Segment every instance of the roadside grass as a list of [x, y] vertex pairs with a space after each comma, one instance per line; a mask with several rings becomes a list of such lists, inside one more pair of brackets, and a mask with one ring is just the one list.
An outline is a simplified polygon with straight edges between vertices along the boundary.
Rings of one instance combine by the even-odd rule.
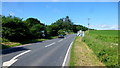
[[74, 68], [74, 66], [106, 66], [100, 62], [92, 50], [83, 42], [82, 41], [82, 37], [79, 37], [77, 36], [74, 41], [71, 51], [70, 58], [70, 68]]
[[11, 47], [18, 46], [31, 43], [40, 42], [51, 39], [57, 38], [57, 36], [53, 36], [55, 37], [52, 37], [44, 39], [34, 39], [28, 40], [21, 42], [9, 42], [11, 41], [3, 42], [1, 43], [2, 49], [10, 48]]
[[102, 63], [103, 63], [107, 66], [109, 66], [114, 67], [112, 68], [118, 67], [118, 31], [114, 30], [93, 30], [88, 33], [86, 31], [85, 37], [81, 40], [84, 42], [88, 45], [88, 47], [94, 51], [94, 55], [95, 53], [96, 55]]

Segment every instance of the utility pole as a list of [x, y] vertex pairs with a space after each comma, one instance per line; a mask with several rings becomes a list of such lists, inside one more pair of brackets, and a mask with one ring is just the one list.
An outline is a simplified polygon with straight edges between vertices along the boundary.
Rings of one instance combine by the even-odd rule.
[[90, 18], [88, 18], [88, 32], [89, 34], [89, 29], [90, 23], [89, 22]]

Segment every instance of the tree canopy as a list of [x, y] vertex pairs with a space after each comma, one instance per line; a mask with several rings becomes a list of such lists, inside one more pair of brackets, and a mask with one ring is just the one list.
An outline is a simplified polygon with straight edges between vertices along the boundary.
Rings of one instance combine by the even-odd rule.
[[66, 18], [61, 18], [59, 19], [55, 22], [50, 25], [46, 25], [40, 22], [38, 19], [34, 18], [29, 18], [25, 20], [22, 20], [21, 18], [13, 16], [2, 16], [2, 37], [11, 41], [23, 41], [27, 39], [43, 38], [43, 34], [44, 36], [45, 37], [56, 36], [60, 34], [65, 34], [65, 32], [69, 33], [70, 32], [75, 32], [75, 33], [80, 30], [86, 31], [87, 29], [88, 31], [88, 28], [84, 26], [80, 25], [75, 25], [71, 20], [69, 17], [69, 16], [64, 17]]

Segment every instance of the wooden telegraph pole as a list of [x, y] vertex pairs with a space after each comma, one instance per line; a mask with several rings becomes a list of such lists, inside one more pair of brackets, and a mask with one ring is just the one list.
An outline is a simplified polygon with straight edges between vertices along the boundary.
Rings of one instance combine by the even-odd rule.
[[88, 32], [89, 34], [89, 29], [90, 23], [89, 22], [90, 18], [88, 18]]

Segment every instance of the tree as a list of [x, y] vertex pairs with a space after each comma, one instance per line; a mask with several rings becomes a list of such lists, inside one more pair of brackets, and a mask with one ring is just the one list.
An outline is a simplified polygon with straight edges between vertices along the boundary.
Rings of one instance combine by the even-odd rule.
[[35, 24], [35, 25], [31, 27], [30, 32], [31, 32], [33, 37], [36, 38], [41, 38], [42, 36], [42, 31], [44, 27], [45, 26], [43, 26], [39, 24]]
[[35, 24], [45, 25], [41, 23], [38, 19], [34, 18], [29, 18], [25, 20], [27, 21], [26, 22], [29, 27], [31, 27]]
[[52, 25], [58, 25], [57, 29], [58, 27], [59, 30], [63, 29], [61, 30], [66, 30], [66, 31], [74, 29], [73, 28], [73, 22], [71, 22], [71, 19], [70, 21], [69, 16], [66, 16], [66, 18], [62, 18], [51, 24]]
[[52, 30], [51, 26], [49, 25], [47, 25], [46, 28], [45, 33], [46, 31], [46, 36], [48, 37], [52, 36], [53, 31]]
[[7, 16], [8, 17], [3, 16], [2, 19], [2, 37], [8, 39], [12, 41], [21, 41], [25, 39], [26, 39], [28, 32], [29, 34], [28, 30], [27, 25], [21, 21], [23, 20], [17, 17]]
[[42, 31], [45, 31], [45, 25], [38, 20], [39, 19], [33, 18], [28, 18], [25, 22], [29, 28], [30, 33], [30, 37], [33, 38], [42, 38], [42, 33], [43, 35]]
[[69, 16], [64, 17], [66, 18], [61, 18], [59, 19], [55, 22], [50, 25], [46, 25], [40, 22], [38, 19], [34, 18], [29, 18], [23, 21], [21, 18], [10, 16], [4, 17], [6, 16], [2, 16], [2, 37], [11, 41], [23, 41], [27, 39], [43, 38], [43, 34], [45, 34], [45, 37], [56, 36], [59, 34], [63, 34], [64, 36], [65, 32], [67, 33], [76, 32], [80, 30], [86, 31], [87, 29], [88, 31], [88, 28], [84, 26], [80, 25], [75, 25], [71, 20], [69, 17]]
[[50, 26], [52, 30], [52, 36], [55, 36], [59, 34], [57, 33], [59, 29], [59, 25], [53, 24], [55, 25], [50, 25]]
[[65, 31], [63, 30], [59, 30], [58, 33], [60, 35], [65, 35]]

